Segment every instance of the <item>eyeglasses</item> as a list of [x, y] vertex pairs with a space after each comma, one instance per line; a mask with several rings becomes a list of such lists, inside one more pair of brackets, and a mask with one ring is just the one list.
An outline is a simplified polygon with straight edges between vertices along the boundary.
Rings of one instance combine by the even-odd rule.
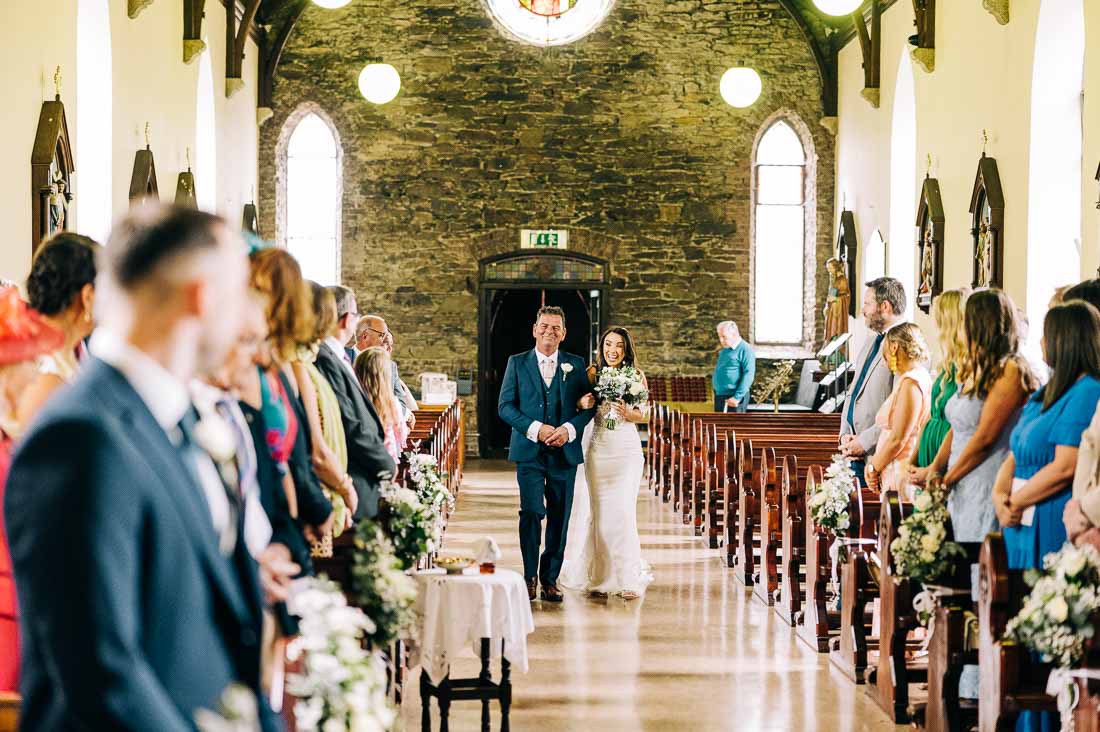
[[377, 330], [373, 328], [367, 327], [362, 331], [360, 332], [359, 337], [364, 338], [367, 331], [374, 333], [382, 337], [386, 337], [386, 332]]

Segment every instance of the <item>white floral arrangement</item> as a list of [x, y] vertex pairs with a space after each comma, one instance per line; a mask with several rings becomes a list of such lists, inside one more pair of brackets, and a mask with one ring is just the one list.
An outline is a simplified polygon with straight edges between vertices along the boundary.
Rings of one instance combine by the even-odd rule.
[[396, 639], [410, 637], [414, 631], [415, 619], [414, 607], [417, 596], [417, 586], [415, 580], [403, 571], [401, 561], [396, 557], [392, 542], [376, 522], [360, 522], [356, 530], [352, 575], [355, 603], [374, 621], [375, 629], [367, 636], [377, 647], [384, 647]]
[[[605, 367], [600, 370], [593, 392], [603, 402], [615, 402], [620, 401], [631, 407], [644, 405], [649, 401], [649, 394], [642, 373], [632, 366], [624, 366], [619, 368]], [[606, 429], [613, 430], [617, 428], [619, 419], [609, 414], [605, 419], [604, 425]]]
[[258, 703], [256, 696], [250, 688], [234, 681], [226, 687], [218, 701], [218, 708], [215, 712], [204, 708], [197, 709], [194, 715], [195, 725], [200, 732], [258, 732], [261, 728], [259, 721]]
[[359, 609], [348, 606], [345, 597], [336, 584], [324, 579], [311, 578], [300, 581], [304, 584], [293, 593], [288, 603], [288, 611], [300, 617], [299, 634], [288, 646], [288, 657], [292, 662], [302, 660], [302, 672], [288, 676], [288, 690], [297, 700], [294, 706], [295, 726], [301, 732], [321, 731], [378, 732], [392, 729], [396, 722], [396, 713], [387, 696], [387, 683], [385, 662], [380, 653], [364, 650], [364, 638], [375, 630], [374, 623]]
[[433, 455], [411, 452], [404, 454], [408, 464], [407, 481], [410, 488], [415, 491], [423, 504], [432, 508], [442, 517], [445, 512], [453, 511], [455, 506], [455, 499], [446, 486], [447, 473], [438, 471], [438, 462]]
[[1061, 668], [1068, 668], [1082, 659], [1086, 641], [1094, 636], [1095, 630], [1091, 622], [1092, 616], [1100, 607], [1100, 553], [1091, 545], [1076, 547], [1067, 543], [1061, 550], [1045, 555], [1043, 570], [1028, 569], [1025, 573], [1025, 580], [1032, 588], [1018, 614], [1008, 622], [1004, 636], [1023, 644], [1040, 655], [1044, 662], [1052, 662]]
[[931, 482], [926, 489], [916, 494], [913, 503], [914, 510], [904, 518], [890, 547], [897, 575], [922, 584], [936, 582], [953, 568], [953, 558], [965, 556], [965, 552], [958, 543], [946, 540], [949, 517], [945, 493], [939, 484]]
[[849, 504], [855, 478], [855, 474], [848, 459], [840, 455], [834, 455], [832, 464], [826, 469], [823, 479], [808, 496], [808, 507], [815, 525], [826, 529], [838, 538], [846, 535], [850, 525]]
[[434, 554], [440, 545], [442, 528], [438, 513], [431, 507], [425, 505], [413, 490], [385, 482], [381, 485], [380, 496], [382, 504], [379, 517], [385, 531], [393, 544], [395, 553], [404, 569], [414, 568], [420, 556]]

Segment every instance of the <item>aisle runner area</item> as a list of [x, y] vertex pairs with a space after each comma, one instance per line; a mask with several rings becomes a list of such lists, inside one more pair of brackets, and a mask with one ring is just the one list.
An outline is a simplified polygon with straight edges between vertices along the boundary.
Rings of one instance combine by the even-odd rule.
[[[798, 642], [790, 628], [735, 581], [717, 551], [709, 550], [674, 519], [672, 511], [643, 489], [636, 506], [644, 556], [651, 561], [656, 579], [643, 600], [627, 603], [619, 599], [597, 602], [567, 591], [563, 606], [534, 603], [536, 631], [529, 637], [530, 673], [513, 675], [512, 729], [518, 732], [607, 732], [651, 730], [790, 730], [823, 732], [896, 729], [863, 690], [830, 669], [828, 659]], [[505, 462], [470, 462], [444, 547], [462, 548], [483, 535], [494, 535], [504, 552], [503, 566], [522, 571], [517, 532], [519, 502], [513, 467]], [[420, 730], [419, 668], [407, 680], [403, 715], [407, 731]], [[452, 731], [479, 730], [480, 703], [455, 701], [450, 712]], [[456, 668], [457, 676], [477, 676], [478, 663], [469, 655]], [[499, 730], [499, 706], [493, 705], [492, 730]], [[438, 712], [433, 701], [433, 727], [438, 730]]]

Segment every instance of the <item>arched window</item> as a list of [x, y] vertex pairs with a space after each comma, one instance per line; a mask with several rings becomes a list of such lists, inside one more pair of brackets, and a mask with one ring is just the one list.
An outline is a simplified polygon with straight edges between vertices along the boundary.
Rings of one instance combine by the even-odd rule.
[[[806, 182], [806, 153], [798, 135], [786, 121], [778, 120], [772, 124], [762, 136], [757, 147], [754, 167], [755, 193], [754, 230], [754, 340], [759, 343], [786, 344], [801, 344], [804, 340], [805, 242], [806, 236], [805, 192]], [[792, 291], [800, 295], [792, 298]]]
[[75, 165], [76, 230], [99, 241], [105, 241], [111, 226], [113, 209], [112, 164], [112, 66], [109, 0], [80, 0], [77, 7], [77, 39], [76, 110]]
[[1041, 358], [1039, 343], [1042, 334], [1042, 325], [1049, 300], [1057, 287], [1077, 282], [1081, 275], [1080, 245], [1082, 221], [1082, 97], [1085, 44], [1083, 0], [1043, 0], [1040, 7], [1033, 70], [1031, 106], [1027, 274], [1027, 312], [1032, 325], [1026, 346], [1030, 357]]
[[[868, 244], [865, 248], [863, 272], [863, 281], [871, 281], [886, 275], [887, 245], [879, 229], [875, 229]], [[862, 282], [851, 285], [853, 298], [862, 301], [863, 291]]]
[[280, 181], [279, 217], [281, 226], [279, 240], [299, 261], [304, 276], [323, 285], [337, 284], [340, 280], [340, 221], [342, 190], [341, 175], [341, 152], [334, 128], [316, 105], [307, 105], [290, 117], [279, 145], [285, 156], [285, 174]]
[[[886, 247], [885, 269], [876, 276], [888, 275], [901, 281], [906, 291], [907, 313], [911, 314], [916, 296], [916, 219], [919, 190], [917, 186], [917, 134], [914, 72], [908, 49], [902, 49], [898, 67], [891, 121], [890, 176], [890, 223], [889, 228], [890, 246]], [[863, 297], [861, 286], [858, 297]], [[874, 279], [868, 275], [867, 281]]]
[[211, 58], [211, 52], [208, 47], [199, 58], [198, 81], [196, 103], [196, 139], [193, 163], [193, 171], [195, 178], [195, 191], [199, 208], [212, 213], [216, 211], [217, 203], [217, 135], [215, 105], [215, 91]]

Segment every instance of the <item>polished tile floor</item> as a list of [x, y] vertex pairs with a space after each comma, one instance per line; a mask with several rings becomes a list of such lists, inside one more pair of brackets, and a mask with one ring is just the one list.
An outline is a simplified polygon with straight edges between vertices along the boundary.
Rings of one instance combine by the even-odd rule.
[[[568, 592], [563, 606], [534, 603], [536, 631], [529, 637], [530, 673], [513, 675], [512, 729], [517, 732], [540, 731], [612, 732], [650, 730], [793, 730], [804, 731], [895, 730], [867, 693], [831, 669], [827, 659], [806, 648], [777, 616], [738, 585], [716, 551], [709, 550], [674, 520], [671, 510], [642, 489], [636, 506], [644, 554], [653, 566], [656, 579], [642, 600], [628, 603], [618, 598], [599, 602]], [[505, 553], [503, 565], [520, 571], [517, 530], [518, 496], [514, 473], [509, 463], [471, 462], [445, 544], [457, 550], [484, 535], [494, 535]], [[450, 713], [452, 731], [479, 730], [480, 703], [455, 702]], [[408, 730], [419, 730], [420, 701], [416, 690], [418, 670], [408, 680], [403, 715]], [[477, 663], [472, 656], [455, 669], [456, 676], [476, 676]], [[494, 704], [492, 729], [499, 729], [499, 710]], [[433, 719], [438, 729], [438, 714], [433, 701]]]

